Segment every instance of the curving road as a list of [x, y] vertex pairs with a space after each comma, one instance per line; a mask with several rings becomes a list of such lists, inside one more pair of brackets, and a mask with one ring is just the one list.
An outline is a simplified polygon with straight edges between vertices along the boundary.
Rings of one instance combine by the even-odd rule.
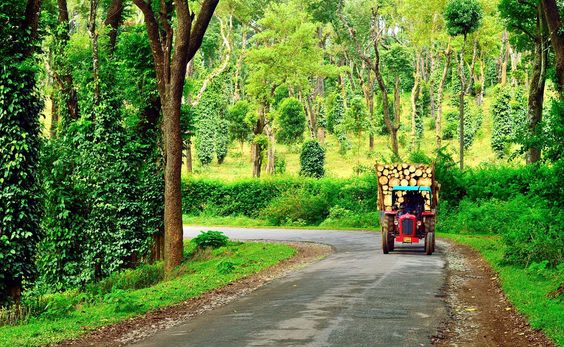
[[[439, 246], [435, 255], [425, 256], [419, 248], [395, 246], [397, 251], [384, 256], [380, 251], [380, 233], [353, 231], [223, 228], [215, 227], [212, 229], [224, 231], [230, 238], [244, 240], [253, 239], [299, 241], [309, 241], [332, 245], [336, 251], [325, 259], [270, 283], [236, 301], [161, 332], [137, 344], [137, 346], [427, 346], [431, 344], [430, 339], [446, 315], [445, 305], [441, 298], [441, 288], [445, 279], [445, 262]], [[185, 237], [191, 237], [210, 227], [185, 227]]]

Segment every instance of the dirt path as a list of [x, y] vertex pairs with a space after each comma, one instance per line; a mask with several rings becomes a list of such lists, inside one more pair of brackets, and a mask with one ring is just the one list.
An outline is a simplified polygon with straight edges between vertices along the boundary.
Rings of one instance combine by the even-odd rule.
[[556, 346], [543, 333], [531, 328], [523, 316], [516, 312], [512, 304], [508, 302], [501, 288], [496, 274], [477, 252], [465, 246], [457, 245], [452, 242], [441, 242], [442, 247], [446, 248], [445, 252], [448, 264], [447, 282], [445, 286], [446, 299], [448, 307], [449, 319], [439, 330], [438, 335], [434, 337], [433, 343], [438, 346], [474, 346], [478, 347], [497, 346], [513, 347], [518, 346]]
[[149, 312], [144, 315], [132, 318], [117, 324], [98, 329], [75, 340], [63, 342], [56, 346], [123, 346], [148, 337], [158, 332], [171, 327], [190, 318], [200, 315], [205, 312], [228, 303], [242, 296], [246, 295], [274, 279], [281, 277], [293, 270], [299, 268], [323, 258], [332, 252], [332, 247], [325, 245], [301, 242], [288, 243], [298, 251], [295, 256], [261, 272], [236, 281], [224, 287], [214, 290], [203, 295], [169, 307]]

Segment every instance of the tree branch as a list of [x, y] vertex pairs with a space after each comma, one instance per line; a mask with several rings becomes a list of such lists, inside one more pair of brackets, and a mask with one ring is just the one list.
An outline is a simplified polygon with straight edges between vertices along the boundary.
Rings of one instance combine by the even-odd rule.
[[190, 38], [190, 43], [188, 49], [187, 61], [191, 60], [197, 51], [200, 47], [202, 43], [203, 37], [219, 1], [220, 0], [206, 0], [202, 5], [199, 13], [191, 33]]

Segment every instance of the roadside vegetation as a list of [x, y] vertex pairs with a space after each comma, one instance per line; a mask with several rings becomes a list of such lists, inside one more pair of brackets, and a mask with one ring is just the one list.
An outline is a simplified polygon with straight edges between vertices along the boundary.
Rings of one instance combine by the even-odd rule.
[[227, 237], [220, 232], [210, 231], [201, 234], [191, 242], [185, 241], [184, 254], [185, 260], [166, 281], [162, 261], [114, 273], [105, 279], [83, 287], [59, 293], [52, 293], [40, 295], [29, 293], [24, 297], [18, 311], [0, 309], [0, 346], [41, 346], [79, 337], [97, 328], [113, 324], [158, 308], [174, 305], [270, 267], [294, 255], [295, 250], [288, 245], [278, 244], [228, 241]]

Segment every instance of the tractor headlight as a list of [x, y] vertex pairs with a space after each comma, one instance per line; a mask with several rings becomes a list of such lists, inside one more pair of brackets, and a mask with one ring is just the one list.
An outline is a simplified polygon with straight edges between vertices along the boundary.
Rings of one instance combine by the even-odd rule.
[[394, 220], [394, 225], [398, 225], [398, 220]]
[[421, 221], [417, 221], [417, 225], [418, 227], [421, 226]]

